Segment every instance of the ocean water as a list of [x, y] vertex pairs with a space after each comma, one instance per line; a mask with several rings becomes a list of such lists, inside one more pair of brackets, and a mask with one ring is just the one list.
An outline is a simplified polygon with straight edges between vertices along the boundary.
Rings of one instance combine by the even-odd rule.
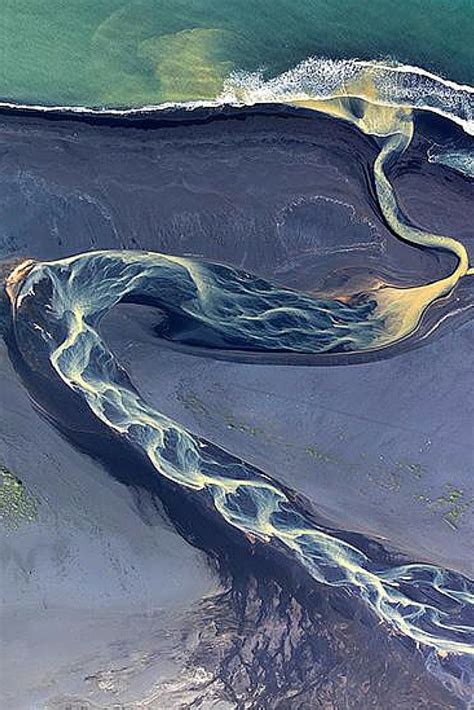
[[312, 56], [340, 59], [353, 58], [390, 61], [417, 66], [462, 84], [472, 84], [474, 73], [471, 48], [474, 23], [474, 6], [471, 0], [414, 0], [402, 3], [389, 0], [354, 2], [350, 0], [276, 0], [256, 3], [251, 0], [136, 0], [125, 3], [121, 0], [76, 0], [73, 4], [61, 0], [4, 0], [0, 9], [1, 62], [0, 75], [0, 99], [13, 102], [89, 106], [129, 106], [211, 98], [220, 93], [225, 79], [232, 71], [261, 72], [266, 80], [290, 69]]

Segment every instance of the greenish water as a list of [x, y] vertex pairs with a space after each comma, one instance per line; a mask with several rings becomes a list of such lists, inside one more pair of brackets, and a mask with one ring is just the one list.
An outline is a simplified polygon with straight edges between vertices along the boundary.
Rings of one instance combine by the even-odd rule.
[[314, 55], [336, 58], [390, 58], [400, 62], [420, 66], [459, 82], [473, 84], [474, 66], [472, 51], [474, 24], [474, 3], [470, 0], [267, 0], [139, 0], [124, 3], [120, 0], [0, 0], [1, 51], [0, 98], [17, 102], [92, 105], [136, 106], [151, 103], [212, 97], [221, 90], [223, 78], [233, 69], [254, 71], [262, 68], [267, 76], [273, 76]]

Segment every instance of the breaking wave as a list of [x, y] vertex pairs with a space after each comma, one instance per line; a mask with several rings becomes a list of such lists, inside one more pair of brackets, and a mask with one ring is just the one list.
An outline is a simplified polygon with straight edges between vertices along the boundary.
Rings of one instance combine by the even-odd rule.
[[[293, 68], [273, 78], [266, 78], [264, 72], [232, 72], [225, 81], [222, 91], [212, 99], [202, 99], [197, 96], [195, 100], [179, 102], [165, 101], [133, 108], [114, 106], [43, 105], [0, 101], [0, 108], [28, 110], [43, 112], [64, 112], [111, 116], [131, 116], [159, 111], [177, 109], [217, 108], [229, 105], [235, 106], [278, 103], [290, 103], [308, 100], [323, 100], [346, 96], [369, 100], [380, 105], [395, 106], [404, 106], [411, 109], [436, 113], [458, 124], [466, 133], [474, 135], [474, 88], [445, 79], [422, 68], [391, 62], [357, 60], [339, 60], [311, 57]], [[376, 93], [364, 91], [362, 83], [355, 89], [355, 84], [370, 76], [371, 84], [376, 88]]]

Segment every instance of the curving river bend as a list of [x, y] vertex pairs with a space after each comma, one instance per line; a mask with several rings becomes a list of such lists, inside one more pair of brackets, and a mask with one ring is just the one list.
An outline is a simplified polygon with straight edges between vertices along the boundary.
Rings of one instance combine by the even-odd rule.
[[[410, 143], [413, 127], [411, 112], [400, 108], [377, 112], [376, 126], [368, 103], [365, 115], [353, 120], [361, 129], [381, 137], [382, 145], [373, 174], [378, 201], [385, 220], [400, 239], [423, 247], [441, 249], [454, 253], [458, 263], [450, 275], [428, 284], [404, 289], [384, 282], [365, 292], [342, 296], [312, 295], [278, 287], [256, 276], [230, 267], [191, 259], [147, 252], [109, 251], [91, 252], [52, 262], [22, 263], [10, 276], [8, 287], [13, 306], [16, 341], [25, 360], [34, 370], [52, 370], [61, 381], [83, 399], [97, 418], [146, 454], [159, 475], [208, 497], [224, 520], [243, 533], [270, 544], [276, 540], [321, 584], [342, 588], [358, 596], [380, 620], [423, 647], [440, 655], [455, 654], [466, 658], [474, 655], [474, 584], [461, 575], [429, 564], [407, 564], [395, 567], [383, 564], [352, 544], [316, 526], [302, 508], [268, 475], [191, 433], [144, 401], [100, 335], [100, 322], [104, 315], [122, 300], [152, 303], [166, 314], [162, 337], [202, 347], [259, 357], [263, 353], [309, 354], [358, 353], [380, 350], [414, 334], [426, 309], [437, 299], [450, 295], [461, 277], [471, 273], [464, 245], [453, 239], [423, 232], [405, 223], [386, 175], [386, 164], [399, 156]], [[348, 104], [328, 104], [328, 113], [342, 113], [350, 119]]]

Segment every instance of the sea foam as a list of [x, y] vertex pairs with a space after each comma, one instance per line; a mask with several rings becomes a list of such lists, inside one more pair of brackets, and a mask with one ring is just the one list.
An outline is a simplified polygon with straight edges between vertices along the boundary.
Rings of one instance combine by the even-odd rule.
[[[418, 110], [434, 112], [458, 124], [467, 134], [474, 135], [474, 87], [460, 84], [441, 77], [422, 68], [388, 61], [341, 60], [313, 57], [305, 60], [294, 68], [272, 78], [266, 78], [264, 72], [232, 72], [224, 82], [222, 92], [213, 98], [179, 102], [164, 101], [154, 104], [128, 108], [112, 106], [45, 105], [0, 101], [0, 108], [38, 111], [43, 112], [60, 112], [112, 116], [130, 116], [166, 110], [180, 109], [217, 108], [225, 106], [252, 106], [260, 104], [286, 103], [346, 97], [367, 98], [372, 102], [385, 106], [402, 106]], [[372, 86], [376, 88], [376, 95], [367, 96], [353, 88], [365, 78], [369, 78]]]
[[[226, 81], [221, 100], [228, 103], [256, 104], [261, 103], [286, 103], [327, 99], [348, 96], [369, 100], [374, 103], [387, 106], [402, 106], [414, 109], [432, 111], [457, 123], [469, 134], [474, 135], [474, 88], [444, 79], [421, 68], [401, 64], [356, 60], [338, 60], [319, 58], [309, 58], [290, 70], [274, 78], [266, 80], [261, 72], [255, 73], [234, 72]], [[368, 78], [376, 94], [364, 94], [363, 86]]]
[[437, 163], [445, 165], [469, 177], [474, 178], [474, 156], [472, 152], [467, 150], [443, 150], [435, 147], [428, 152], [428, 161], [431, 163]]

